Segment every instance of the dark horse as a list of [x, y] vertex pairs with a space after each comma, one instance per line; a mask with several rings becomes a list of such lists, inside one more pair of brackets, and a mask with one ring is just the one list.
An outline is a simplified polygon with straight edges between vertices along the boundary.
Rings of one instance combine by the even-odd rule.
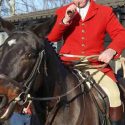
[[[102, 100], [106, 98], [105, 92], [100, 95], [99, 92], [94, 91], [100, 89], [95, 83], [93, 79], [86, 73], [81, 76], [78, 70], [69, 67], [64, 65], [54, 50], [45, 37], [50, 29], [47, 28], [52, 26], [54, 21], [44, 23], [29, 30], [20, 31], [16, 31], [12, 28], [12, 24], [2, 25], [7, 22], [1, 19], [1, 24], [4, 30], [8, 32], [9, 36], [1, 47], [0, 62], [0, 111], [1, 109], [0, 116], [0, 120], [3, 121], [9, 118], [12, 114], [14, 110], [17, 106], [23, 108], [28, 101], [28, 100], [32, 100], [32, 104], [33, 116], [35, 115], [36, 122], [33, 117], [32, 124], [34, 125], [38, 124], [43, 125], [85, 125], [109, 125], [108, 120], [108, 107], [107, 109], [108, 103], [101, 101], [97, 101], [95, 97], [99, 97]], [[88, 80], [93, 86], [91, 90], [86, 86], [86, 80]], [[100, 103], [104, 106], [99, 106]], [[30, 94], [31, 97], [27, 96]]]

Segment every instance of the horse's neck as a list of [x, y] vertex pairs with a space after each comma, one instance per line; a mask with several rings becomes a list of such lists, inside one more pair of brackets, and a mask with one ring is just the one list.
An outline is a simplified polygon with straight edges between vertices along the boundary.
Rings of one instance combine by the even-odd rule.
[[[66, 86], [65, 82], [66, 76], [67, 78], [68, 71], [65, 67], [61, 62], [57, 56], [56, 53], [52, 54], [53, 53], [48, 53], [46, 59], [47, 74], [48, 79], [51, 85], [50, 85], [54, 90], [55, 86], [57, 86], [62, 89]], [[52, 86], [53, 84], [53, 88]]]
[[[47, 66], [48, 76], [50, 80], [50, 84], [51, 84], [55, 85], [53, 87], [53, 91], [57, 93], [52, 93], [56, 95], [56, 94], [59, 95], [66, 93], [74, 88], [79, 82], [77, 78], [76, 76], [75, 78], [75, 76], [70, 69], [66, 68], [63, 63], [62, 64], [60, 60], [57, 56], [56, 53], [48, 52], [47, 53]], [[78, 95], [78, 94], [81, 90], [75, 89], [77, 90], [75, 90], [71, 92], [75, 94], [73, 95], [74, 94], [67, 94], [67, 98], [71, 98], [70, 99], [74, 97], [74, 95], [77, 95]], [[51, 87], [53, 86], [51, 85], [50, 85]]]
[[46, 60], [47, 70], [48, 76], [52, 77], [52, 79], [59, 82], [59, 81], [63, 81], [63, 79], [65, 79], [68, 73], [68, 71], [62, 63], [61, 61], [54, 50], [49, 44], [50, 43], [46, 42], [46, 47], [47, 45], [46, 52]]
[[[75, 78], [75, 76], [70, 69], [66, 68], [57, 55], [51, 46], [47, 43], [46, 44], [47, 48], [46, 49], [46, 60], [47, 70], [48, 78], [49, 82], [47, 84], [49, 83], [50, 84], [49, 87], [50, 88], [52, 92], [57, 92], [52, 94], [59, 95], [66, 93], [68, 91], [72, 90], [79, 82], [77, 78], [76, 76]], [[74, 93], [76, 95], [82, 90], [78, 89], [77, 89], [72, 92], [73, 94], [71, 94], [67, 95], [68, 98], [72, 98], [73, 96]], [[55, 96], [53, 95], [52, 95], [50, 96]]]

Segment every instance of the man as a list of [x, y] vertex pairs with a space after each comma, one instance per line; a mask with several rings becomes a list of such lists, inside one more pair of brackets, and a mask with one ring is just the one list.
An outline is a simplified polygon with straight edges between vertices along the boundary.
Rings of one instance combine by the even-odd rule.
[[[73, 2], [68, 5], [65, 6], [60, 8], [56, 11], [57, 19], [57, 20], [52, 30], [48, 36], [48, 40], [53, 42], [56, 41], [60, 40], [63, 36], [64, 44], [59, 52], [62, 54], [81, 55], [85, 56], [94, 55], [99, 55], [97, 63], [100, 61], [108, 64], [109, 63], [111, 59], [119, 57], [122, 51], [125, 47], [125, 30], [119, 22], [115, 15], [110, 7], [105, 6], [97, 4], [92, 0], [73, 0]], [[121, 123], [123, 109], [122, 111], [122, 104], [120, 98], [120, 93], [116, 83], [114, 82], [116, 81], [113, 72], [109, 66], [107, 64], [107, 67], [95, 74], [93, 77], [106, 93], [109, 99], [110, 105], [110, 118], [112, 125], [120, 125]], [[104, 50], [104, 39], [106, 32], [108, 32], [112, 40], [108, 47]], [[91, 74], [96, 71], [94, 69], [88, 69], [88, 70]], [[62, 57], [62, 60], [70, 60], [70, 58], [64, 57]]]

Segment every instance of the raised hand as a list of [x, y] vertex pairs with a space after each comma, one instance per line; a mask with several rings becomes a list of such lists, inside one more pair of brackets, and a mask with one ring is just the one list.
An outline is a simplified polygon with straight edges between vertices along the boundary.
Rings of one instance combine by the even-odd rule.
[[66, 10], [65, 17], [63, 19], [63, 23], [65, 24], [69, 24], [70, 20], [72, 20], [73, 17], [76, 11], [76, 5], [75, 4], [71, 4]]

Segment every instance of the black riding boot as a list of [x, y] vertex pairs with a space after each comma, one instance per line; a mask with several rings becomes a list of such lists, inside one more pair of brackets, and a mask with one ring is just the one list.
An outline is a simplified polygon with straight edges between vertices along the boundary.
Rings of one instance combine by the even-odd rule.
[[110, 110], [110, 117], [111, 125], [122, 125], [123, 114], [123, 110], [122, 105], [118, 107], [111, 107]]

